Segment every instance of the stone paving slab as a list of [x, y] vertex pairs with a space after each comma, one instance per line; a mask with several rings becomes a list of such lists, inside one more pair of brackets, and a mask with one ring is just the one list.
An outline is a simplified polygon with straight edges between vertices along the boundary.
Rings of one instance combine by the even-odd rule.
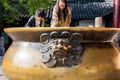
[[4, 57], [0, 56], [0, 80], [10, 80], [8, 78], [4, 76], [4, 74], [2, 70], [2, 65], [1, 67], [2, 59]]
[[0, 80], [10, 80], [8, 79], [4, 76], [0, 76]]

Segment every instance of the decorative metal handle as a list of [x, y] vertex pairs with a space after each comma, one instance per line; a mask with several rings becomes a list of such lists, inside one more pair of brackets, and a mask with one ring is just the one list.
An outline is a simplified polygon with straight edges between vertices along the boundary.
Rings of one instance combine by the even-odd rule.
[[50, 37], [48, 33], [42, 33], [40, 36], [40, 42], [44, 44], [45, 44], [49, 43]]
[[61, 34], [61, 37], [67, 39], [69, 39], [70, 41], [71, 37], [71, 33], [67, 31], [63, 31]]
[[59, 37], [59, 33], [56, 31], [54, 31], [50, 33], [50, 37], [54, 39], [58, 38]]
[[83, 38], [82, 34], [78, 33], [73, 33], [72, 35], [72, 39], [74, 40], [72, 40], [74, 44], [80, 44], [81, 42], [82, 40], [83, 42]]

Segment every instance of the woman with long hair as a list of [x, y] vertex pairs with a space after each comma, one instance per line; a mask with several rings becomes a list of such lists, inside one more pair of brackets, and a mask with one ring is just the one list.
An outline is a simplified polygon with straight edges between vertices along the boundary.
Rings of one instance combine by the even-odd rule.
[[69, 27], [70, 26], [71, 18], [71, 12], [70, 8], [69, 8], [66, 0], [57, 0], [56, 4], [53, 9], [52, 18], [51, 23], [51, 27]]

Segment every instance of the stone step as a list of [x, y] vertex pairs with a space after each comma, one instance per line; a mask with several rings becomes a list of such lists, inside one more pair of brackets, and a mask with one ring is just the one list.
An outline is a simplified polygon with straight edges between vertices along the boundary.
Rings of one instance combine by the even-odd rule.
[[0, 47], [0, 56], [3, 56], [5, 52], [5, 48], [4, 47]]
[[4, 37], [0, 37], [0, 47], [4, 47]]
[[0, 65], [1, 65], [3, 57], [4, 56], [0, 56]]
[[1, 66], [2, 62], [3, 56], [0, 56], [0, 80], [9, 80], [4, 74], [2, 70], [2, 64]]
[[5, 51], [4, 44], [4, 37], [0, 37], [0, 56], [4, 55]]

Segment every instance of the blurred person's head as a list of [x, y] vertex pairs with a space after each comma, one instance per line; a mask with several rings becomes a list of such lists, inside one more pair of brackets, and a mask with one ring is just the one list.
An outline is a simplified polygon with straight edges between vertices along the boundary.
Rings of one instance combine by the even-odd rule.
[[67, 8], [68, 6], [67, 1], [65, 0], [57, 0], [56, 6], [57, 5], [61, 11], [62, 10], [63, 10]]
[[44, 20], [45, 16], [45, 12], [44, 9], [37, 9], [35, 13], [35, 19], [38, 21]]
[[64, 17], [65, 19], [68, 13], [68, 5], [66, 0], [57, 0], [56, 4], [57, 10], [58, 19], [61, 20], [61, 17], [60, 12], [62, 11], [64, 13]]

